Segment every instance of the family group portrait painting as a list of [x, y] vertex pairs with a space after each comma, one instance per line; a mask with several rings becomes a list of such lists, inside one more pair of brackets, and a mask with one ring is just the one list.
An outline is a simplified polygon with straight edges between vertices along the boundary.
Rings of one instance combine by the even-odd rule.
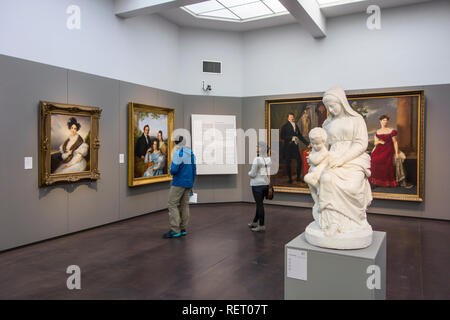
[[55, 183], [70, 182], [87, 179], [92, 180], [97, 180], [100, 176], [98, 169], [98, 149], [100, 145], [98, 137], [98, 125], [101, 109], [95, 107], [81, 106], [44, 102], [40, 102], [40, 160], [39, 164], [40, 170], [40, 177], [39, 186], [51, 185]]
[[[424, 159], [424, 91], [410, 91], [405, 92], [347, 95], [350, 106], [366, 121], [369, 138], [369, 143], [366, 152], [371, 156], [371, 175], [369, 179], [374, 198], [414, 201], [423, 201]], [[279, 130], [279, 169], [276, 175], [272, 176], [275, 191], [301, 193], [310, 193], [308, 186], [304, 179], [309, 170], [308, 157], [311, 152], [309, 133], [313, 128], [321, 127], [328, 116], [328, 111], [322, 101], [322, 97], [287, 99], [279, 100], [266, 100], [266, 128]], [[271, 138], [268, 130], [269, 142]]]
[[168, 169], [168, 165], [171, 161], [171, 152], [172, 148], [171, 133], [173, 131], [174, 119], [174, 110], [172, 109], [145, 105], [131, 102], [128, 107], [129, 111], [129, 186], [134, 186], [164, 181], [168, 181], [172, 179]]

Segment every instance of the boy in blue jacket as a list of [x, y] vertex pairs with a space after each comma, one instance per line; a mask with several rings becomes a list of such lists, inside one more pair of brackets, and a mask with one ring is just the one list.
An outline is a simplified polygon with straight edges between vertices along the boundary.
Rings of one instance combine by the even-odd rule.
[[175, 140], [176, 146], [174, 151], [170, 168], [170, 172], [173, 177], [168, 199], [169, 221], [171, 228], [168, 232], [163, 235], [164, 238], [173, 238], [187, 235], [186, 234], [186, 228], [189, 218], [189, 201], [196, 174], [196, 170], [195, 157], [191, 149], [185, 146], [184, 145], [182, 135]]

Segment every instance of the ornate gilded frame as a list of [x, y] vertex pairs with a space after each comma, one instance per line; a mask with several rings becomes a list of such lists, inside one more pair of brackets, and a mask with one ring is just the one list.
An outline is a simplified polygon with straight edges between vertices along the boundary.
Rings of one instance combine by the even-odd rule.
[[135, 125], [133, 120], [133, 116], [136, 111], [140, 111], [156, 113], [166, 114], [168, 121], [168, 133], [167, 142], [168, 146], [167, 159], [167, 166], [169, 166], [171, 162], [171, 154], [175, 143], [172, 140], [172, 133], [174, 129], [175, 110], [170, 108], [160, 107], [142, 104], [133, 102], [129, 102], [128, 107], [128, 186], [132, 187], [141, 185], [157, 183], [172, 180], [170, 173], [154, 177], [147, 177], [135, 178], [134, 175], [135, 167], [134, 169], [135, 161], [135, 150], [134, 135]]
[[[96, 107], [73, 105], [41, 101], [39, 107], [40, 111], [39, 132], [40, 141], [39, 156], [39, 187], [44, 187], [53, 185], [57, 183], [71, 183], [83, 180], [96, 180], [100, 178], [100, 173], [98, 169], [98, 151], [100, 147], [100, 142], [98, 137], [99, 129], [99, 120], [102, 110]], [[56, 114], [79, 116], [90, 117], [90, 122], [91, 126], [90, 131], [90, 170], [76, 173], [69, 173], [51, 174], [51, 115]]]
[[[424, 196], [424, 125], [425, 99], [423, 90], [416, 91], [404, 91], [398, 92], [376, 93], [360, 94], [346, 95], [349, 100], [385, 98], [390, 98], [412, 96], [418, 97], [417, 132], [417, 193], [413, 195], [409, 194], [393, 193], [385, 193], [377, 192], [373, 192], [374, 199], [384, 199], [423, 202]], [[321, 101], [323, 97], [308, 97], [306, 98], [298, 98], [271, 100], [265, 100], [265, 127], [267, 131], [269, 146], [271, 141], [270, 118], [271, 104], [294, 103], [298, 102], [300, 103]], [[310, 194], [309, 188], [301, 187], [274, 186], [274, 191], [278, 192], [295, 193]]]

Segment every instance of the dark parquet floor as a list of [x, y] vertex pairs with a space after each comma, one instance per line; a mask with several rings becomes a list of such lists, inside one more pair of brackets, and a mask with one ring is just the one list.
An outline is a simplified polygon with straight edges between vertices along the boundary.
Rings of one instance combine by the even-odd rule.
[[[254, 214], [254, 205], [242, 203], [191, 206], [191, 219], [187, 236], [179, 239], [161, 239], [162, 234], [168, 231], [168, 216], [166, 210], [94, 229], [0, 253], [0, 299], [240, 299], [283, 299], [283, 249], [285, 244], [302, 232], [311, 220], [310, 209], [266, 205], [266, 233], [252, 233], [247, 226]], [[387, 299], [450, 299], [450, 222], [380, 215], [369, 215], [369, 220], [374, 230], [387, 232]], [[66, 268], [70, 265], [78, 265], [81, 269], [81, 290], [68, 290], [66, 286]]]

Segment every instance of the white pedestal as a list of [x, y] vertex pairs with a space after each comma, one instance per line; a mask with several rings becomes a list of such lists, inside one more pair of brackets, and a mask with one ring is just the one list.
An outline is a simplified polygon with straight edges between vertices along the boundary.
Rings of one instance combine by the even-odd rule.
[[[386, 233], [374, 231], [372, 243], [368, 248], [353, 250], [339, 250], [327, 249], [313, 246], [307, 242], [303, 233], [285, 245], [285, 299], [290, 300], [313, 299], [349, 299], [382, 300], [386, 299]], [[306, 279], [301, 281], [298, 277]], [[290, 251], [290, 256], [286, 255]]]

